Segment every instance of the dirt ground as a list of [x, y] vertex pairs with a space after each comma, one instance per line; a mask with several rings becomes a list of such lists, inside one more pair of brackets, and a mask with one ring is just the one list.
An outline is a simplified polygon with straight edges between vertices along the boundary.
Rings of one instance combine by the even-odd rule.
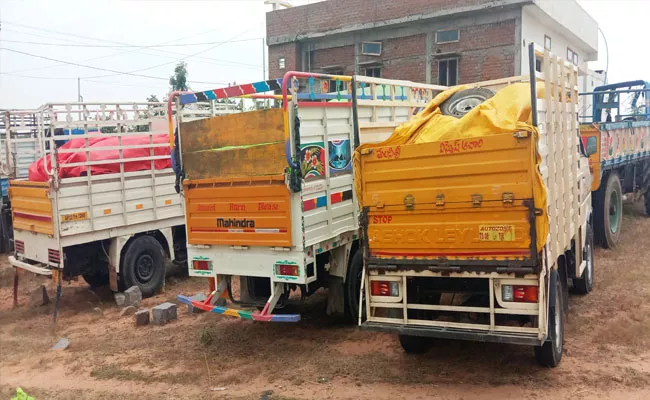
[[[325, 304], [320, 301], [302, 308], [303, 320], [297, 324], [264, 324], [207, 314], [187, 314], [185, 307], [179, 307], [179, 320], [163, 326], [134, 327], [133, 317], [121, 317], [109, 291], [91, 292], [82, 281], [64, 285], [60, 316], [56, 326], [52, 325], [52, 306], [30, 307], [30, 297], [43, 279], [27, 275], [21, 277], [19, 308], [12, 309], [13, 271], [3, 257], [0, 267], [0, 397], [8, 400], [19, 386], [37, 399], [132, 399], [134, 394], [140, 399], [430, 399], [573, 398], [650, 399], [650, 219], [645, 217], [640, 204], [627, 205], [620, 247], [615, 250], [596, 249], [595, 289], [589, 296], [571, 296], [564, 357], [560, 367], [553, 370], [537, 367], [530, 347], [448, 341], [440, 341], [427, 355], [405, 356], [394, 336], [361, 331], [325, 314]], [[163, 293], [144, 301], [144, 306], [150, 307], [165, 301], [175, 301], [175, 294], [192, 294], [208, 288], [205, 279], [170, 277]], [[64, 352], [49, 350], [62, 337], [70, 338], [71, 344]], [[95, 316], [94, 307], [103, 309], [103, 316]]]

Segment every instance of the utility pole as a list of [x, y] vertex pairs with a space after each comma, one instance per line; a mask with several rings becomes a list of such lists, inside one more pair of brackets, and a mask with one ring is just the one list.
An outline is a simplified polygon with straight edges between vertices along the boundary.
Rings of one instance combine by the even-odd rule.
[[266, 80], [266, 47], [265, 38], [262, 38], [263, 63], [263, 80]]
[[81, 90], [80, 79], [78, 76], [78, 102], [83, 102], [83, 97], [81, 95]]

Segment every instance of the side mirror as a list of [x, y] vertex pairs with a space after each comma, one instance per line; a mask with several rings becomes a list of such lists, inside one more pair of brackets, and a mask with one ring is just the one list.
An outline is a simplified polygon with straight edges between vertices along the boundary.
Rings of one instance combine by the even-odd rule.
[[587, 147], [586, 152], [587, 150], [587, 155], [590, 156], [597, 153], [598, 152], [597, 143], [597, 138], [594, 136], [592, 136], [587, 139]]

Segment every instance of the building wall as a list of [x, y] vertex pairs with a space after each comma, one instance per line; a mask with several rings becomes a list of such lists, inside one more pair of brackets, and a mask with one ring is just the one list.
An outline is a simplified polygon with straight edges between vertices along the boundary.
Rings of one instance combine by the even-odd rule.
[[515, 61], [516, 49], [515, 45], [516, 35], [516, 19], [510, 19], [503, 21], [492, 23], [468, 26], [460, 29], [460, 39], [458, 43], [433, 44], [433, 60], [431, 70], [433, 83], [438, 83], [438, 60], [457, 56], [459, 68], [458, 75], [460, 84], [502, 78], [515, 75]]
[[[291, 42], [293, 43], [287, 43], [271, 46], [268, 49], [268, 68], [269, 72], [268, 75], [270, 79], [282, 78], [287, 71], [302, 70], [301, 66], [300, 47], [299, 43]], [[279, 65], [279, 60], [284, 57], [285, 63], [285, 68], [281, 69]]]

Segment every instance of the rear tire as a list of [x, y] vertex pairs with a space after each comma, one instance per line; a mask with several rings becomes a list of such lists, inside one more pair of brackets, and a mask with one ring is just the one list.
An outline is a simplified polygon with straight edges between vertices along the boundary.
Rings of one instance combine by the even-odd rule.
[[561, 282], [560, 276], [556, 271], [552, 271], [556, 274], [555, 285], [555, 304], [549, 307], [549, 317], [548, 330], [549, 334], [547, 339], [542, 346], [537, 346], [534, 348], [536, 361], [542, 366], [552, 368], [556, 367], [561, 361], [563, 349], [565, 316], [564, 313], [564, 303], [563, 286]]
[[600, 187], [596, 193], [594, 198], [595, 220], [595, 228], [599, 243], [605, 248], [614, 249], [617, 243], [620, 235], [622, 220], [622, 187], [617, 173], [612, 172], [609, 176], [605, 185]]
[[433, 343], [432, 339], [428, 337], [405, 335], [399, 334], [399, 340], [402, 347], [407, 354], [423, 354], [430, 350]]
[[[359, 300], [361, 283], [363, 278], [363, 258], [362, 251], [359, 247], [355, 252], [350, 261], [347, 272], [344, 290], [345, 292], [345, 308], [346, 316], [350, 322], [357, 323], [359, 315]], [[365, 300], [362, 304], [362, 321], [365, 321], [366, 317]]]
[[492, 90], [485, 88], [472, 88], [470, 89], [462, 90], [455, 93], [446, 100], [440, 105], [440, 110], [442, 114], [452, 116], [457, 118], [461, 118], [471, 111], [473, 109], [488, 99], [494, 96], [494, 92]]
[[580, 278], [573, 278], [573, 291], [578, 294], [587, 294], [591, 292], [593, 288], [594, 278], [594, 248], [593, 229], [589, 223], [587, 226], [587, 234], [585, 246], [583, 254], [583, 258], [586, 262], [586, 266]]
[[645, 204], [645, 208], [646, 214], [649, 218], [650, 216], [650, 188], [648, 188], [644, 196]]
[[119, 276], [121, 285], [125, 289], [134, 286], [138, 286], [141, 290], [143, 297], [149, 297], [153, 295], [161, 289], [164, 283], [165, 276], [164, 255], [164, 251], [161, 245], [154, 237], [147, 235], [141, 235], [129, 242], [128, 247], [125, 252]]

